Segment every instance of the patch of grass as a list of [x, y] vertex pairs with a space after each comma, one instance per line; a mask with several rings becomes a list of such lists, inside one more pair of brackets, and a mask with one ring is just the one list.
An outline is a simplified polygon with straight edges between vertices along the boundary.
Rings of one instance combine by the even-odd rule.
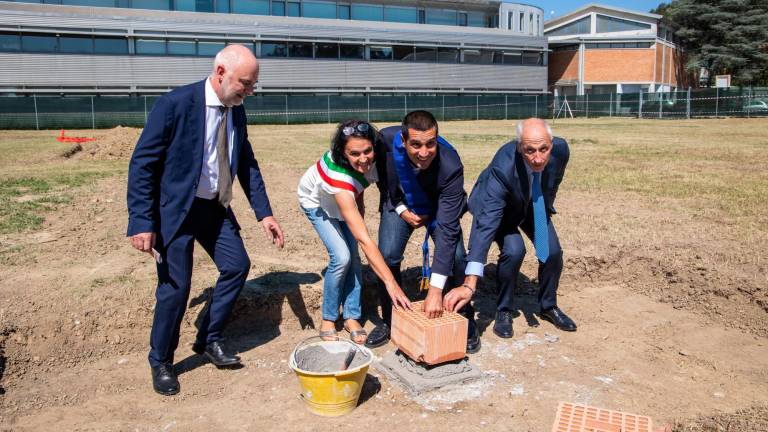
[[93, 171], [78, 172], [63, 174], [55, 174], [47, 178], [39, 177], [25, 177], [0, 180], [0, 234], [18, 233], [37, 229], [44, 220], [44, 214], [53, 210], [59, 205], [72, 202], [71, 189], [81, 187], [91, 181], [105, 176], [105, 172]]

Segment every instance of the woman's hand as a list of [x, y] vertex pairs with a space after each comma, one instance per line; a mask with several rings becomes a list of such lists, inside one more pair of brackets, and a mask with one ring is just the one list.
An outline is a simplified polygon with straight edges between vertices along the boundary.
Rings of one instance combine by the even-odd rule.
[[385, 282], [385, 286], [395, 308], [400, 309], [402, 308], [410, 310], [412, 309], [411, 304], [408, 298], [397, 283], [394, 280], [390, 282]]

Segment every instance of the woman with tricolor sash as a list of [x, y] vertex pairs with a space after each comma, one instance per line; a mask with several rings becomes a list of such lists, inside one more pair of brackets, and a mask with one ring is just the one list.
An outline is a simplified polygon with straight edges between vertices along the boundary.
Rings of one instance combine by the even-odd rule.
[[410, 308], [410, 303], [386, 264], [375, 242], [371, 239], [364, 222], [364, 189], [378, 180], [375, 159], [374, 145], [377, 141], [378, 131], [366, 121], [348, 120], [339, 124], [332, 140], [331, 149], [306, 171], [299, 183], [298, 192], [300, 206], [320, 237], [328, 252], [330, 260], [325, 275], [323, 290], [323, 321], [320, 328], [320, 336], [328, 340], [336, 337], [335, 323], [338, 319], [341, 306], [345, 329], [349, 332], [352, 340], [360, 345], [365, 342], [367, 334], [358, 321], [361, 317], [362, 268], [358, 248], [358, 242], [372, 269], [384, 283], [394, 307]]

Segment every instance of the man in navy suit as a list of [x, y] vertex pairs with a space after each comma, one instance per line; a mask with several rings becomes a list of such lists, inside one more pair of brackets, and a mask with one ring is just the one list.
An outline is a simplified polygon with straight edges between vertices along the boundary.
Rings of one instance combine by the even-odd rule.
[[230, 207], [232, 195], [232, 179], [237, 176], [249, 202], [269, 239], [279, 247], [283, 247], [283, 232], [273, 216], [262, 177], [247, 136], [245, 111], [242, 105], [244, 98], [252, 92], [258, 78], [258, 62], [249, 49], [240, 45], [230, 45], [216, 55], [213, 73], [202, 81], [179, 88], [161, 97], [155, 104], [137, 144], [129, 166], [127, 200], [129, 214], [128, 235], [132, 246], [155, 257], [157, 264], [156, 304], [150, 340], [149, 360], [155, 392], [165, 395], [177, 394], [180, 387], [173, 368], [174, 352], [178, 344], [181, 321], [188, 301], [192, 274], [194, 241], [198, 242], [212, 258], [220, 274], [199, 328], [192, 350], [206, 357], [218, 367], [237, 365], [241, 359], [227, 350], [222, 341], [222, 332], [250, 269], [250, 261], [239, 233], [240, 228]]
[[444, 300], [445, 309], [458, 308], [469, 301], [476, 288], [477, 280], [482, 276], [490, 245], [494, 240], [499, 245], [500, 253], [497, 270], [497, 282], [499, 289], [494, 333], [503, 338], [513, 337], [512, 319], [513, 293], [521, 265], [526, 252], [521, 231], [533, 242], [538, 263], [540, 318], [552, 322], [559, 330], [576, 331], [576, 324], [557, 307], [557, 290], [563, 267], [562, 251], [551, 217], [555, 212], [553, 204], [569, 158], [569, 151], [565, 139], [553, 137], [550, 126], [542, 119], [528, 119], [517, 124], [517, 139], [502, 146], [489, 165], [480, 175], [469, 198], [468, 205], [473, 217], [464, 285], [448, 294]]
[[[386, 158], [378, 158], [382, 202], [380, 206], [381, 216], [378, 239], [381, 252], [397, 281], [401, 283], [400, 265], [409, 239], [416, 228], [425, 227], [434, 242], [434, 259], [429, 273], [429, 254], [425, 253], [423, 277], [428, 278], [428, 291], [424, 307], [428, 317], [433, 318], [441, 316], [443, 309], [443, 290], [448, 291], [463, 281], [465, 261], [465, 253], [460, 223], [460, 218], [466, 211], [466, 195], [463, 185], [463, 165], [456, 150], [438, 134], [438, 124], [433, 115], [426, 111], [414, 111], [405, 116], [400, 126], [392, 126], [381, 130], [382, 139], [386, 145]], [[366, 345], [370, 347], [380, 346], [388, 342], [390, 334], [392, 303], [383, 283], [379, 280], [378, 289], [384, 323], [376, 327], [367, 338]], [[480, 340], [477, 334], [472, 306], [468, 304], [459, 311], [470, 320], [467, 347], [467, 352], [474, 353], [480, 349]], [[428, 245], [425, 238], [423, 248]]]

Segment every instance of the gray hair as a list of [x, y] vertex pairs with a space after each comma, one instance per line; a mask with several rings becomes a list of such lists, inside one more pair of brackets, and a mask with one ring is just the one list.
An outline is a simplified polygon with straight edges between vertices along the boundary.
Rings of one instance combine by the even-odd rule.
[[252, 52], [245, 46], [237, 44], [233, 44], [225, 47], [217, 53], [214, 59], [213, 68], [214, 72], [219, 65], [223, 66], [225, 69], [230, 70], [235, 67], [242, 58], [246, 51], [252, 55]]
[[[523, 133], [524, 127], [524, 122], [527, 120], [522, 120], [517, 122], [516, 129], [516, 136], [519, 144], [522, 140]], [[553, 138], [553, 133], [550, 125], [546, 120], [542, 120], [545, 126], [548, 135], [550, 140], [554, 139]]]

